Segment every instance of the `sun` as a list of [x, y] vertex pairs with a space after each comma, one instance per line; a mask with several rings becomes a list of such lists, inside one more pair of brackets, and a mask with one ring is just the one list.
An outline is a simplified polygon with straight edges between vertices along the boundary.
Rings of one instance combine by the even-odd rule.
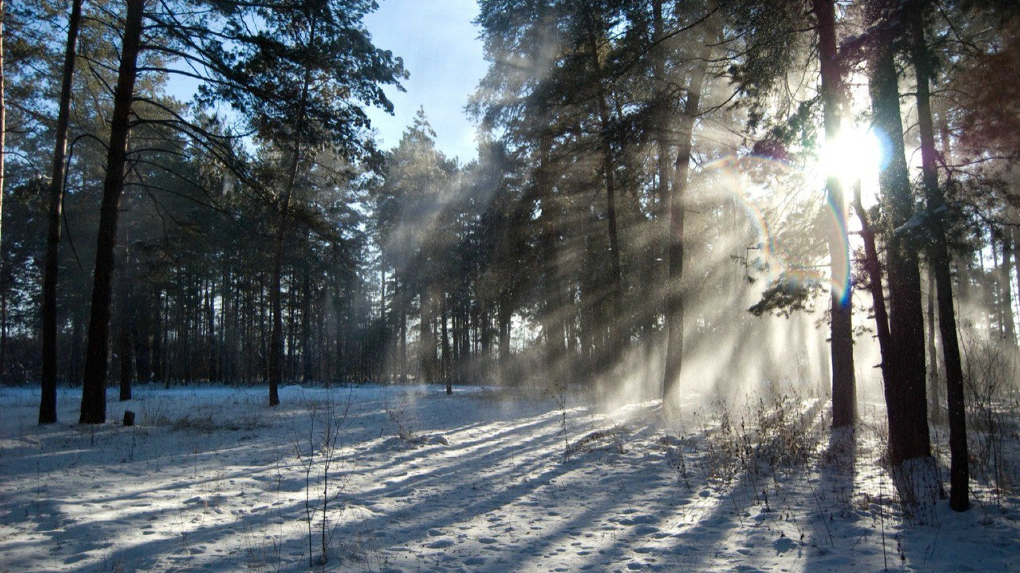
[[821, 176], [825, 178], [834, 176], [839, 180], [849, 199], [855, 186], [860, 182], [863, 206], [868, 207], [874, 205], [878, 198], [878, 173], [885, 158], [886, 150], [880, 136], [870, 129], [855, 126], [844, 130], [831, 142], [823, 144], [818, 155], [818, 170]]

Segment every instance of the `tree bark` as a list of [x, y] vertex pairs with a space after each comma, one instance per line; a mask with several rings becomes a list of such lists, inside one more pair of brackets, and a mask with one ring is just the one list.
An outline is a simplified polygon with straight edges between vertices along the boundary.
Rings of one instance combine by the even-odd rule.
[[884, 357], [883, 362], [889, 362], [890, 374], [885, 388], [890, 439], [890, 459], [893, 466], [899, 466], [909, 460], [929, 457], [931, 452], [927, 416], [923, 318], [918, 260], [918, 246], [914, 231], [907, 224], [914, 214], [914, 203], [906, 160], [899, 103], [898, 78], [895, 62], [895, 47], [890, 40], [896, 32], [898, 14], [890, 15], [891, 3], [887, 0], [870, 0], [867, 5], [868, 26], [889, 32], [874, 39], [869, 55], [868, 69], [874, 128], [888, 143], [889, 161], [880, 171], [879, 182], [890, 224], [887, 245], [892, 352]]
[[[827, 229], [830, 257], [830, 269], [832, 282], [831, 293], [830, 351], [832, 379], [832, 427], [836, 428], [854, 426], [857, 417], [856, 398], [856, 384], [854, 368], [849, 249], [846, 232], [846, 202], [843, 187], [837, 176], [829, 173], [826, 188], [835, 224]], [[844, 113], [845, 91], [842, 70], [837, 49], [834, 5], [832, 0], [813, 0], [813, 10], [817, 19], [824, 125], [827, 144], [832, 145], [840, 135], [841, 120]]]
[[[272, 281], [270, 287], [270, 300], [272, 319], [268, 372], [269, 382], [269, 406], [279, 405], [279, 389], [283, 375], [283, 324], [281, 302], [281, 283], [283, 258], [286, 236], [289, 226], [289, 210], [301, 157], [301, 145], [300, 136], [306, 116], [308, 95], [311, 79], [311, 71], [306, 69], [304, 74], [299, 109], [294, 138], [291, 164], [288, 173], [288, 179], [281, 202], [274, 251]], [[311, 24], [310, 43], [314, 43], [316, 29], [314, 19]]]
[[69, 128], [69, 116], [76, 57], [76, 48], [81, 16], [82, 0], [72, 0], [71, 12], [69, 17], [67, 39], [65, 47], [51, 175], [43, 276], [41, 312], [42, 318], [41, 394], [39, 424], [56, 423], [57, 333], [56, 293], [59, 269], [58, 255], [61, 232], [61, 217], [64, 188], [66, 150]]
[[695, 123], [700, 110], [701, 95], [711, 50], [706, 46], [692, 71], [688, 86], [683, 115], [680, 120], [677, 143], [678, 149], [674, 167], [672, 184], [667, 187], [666, 200], [669, 217], [669, 231], [667, 255], [668, 275], [666, 290], [667, 347], [663, 384], [663, 399], [664, 409], [676, 400], [683, 359], [684, 333], [684, 306], [683, 279], [685, 248], [684, 226], [685, 222], [686, 196], [689, 185], [690, 164], [692, 157], [692, 142]]
[[602, 166], [607, 202], [607, 230], [610, 250], [611, 272], [611, 285], [609, 290], [612, 298], [608, 309], [610, 324], [611, 348], [617, 348], [623, 341], [620, 328], [621, 322], [617, 314], [623, 310], [622, 298], [623, 292], [623, 284], [616, 204], [616, 183], [612, 142], [610, 138], [611, 128], [611, 120], [605, 87], [602, 78], [603, 71], [593, 24], [589, 32], [589, 48], [593, 71], [597, 85], [596, 104], [601, 130], [599, 141], [599, 146], [602, 156]]
[[153, 372], [152, 377], [155, 382], [164, 382], [166, 376], [164, 367], [163, 320], [163, 295], [161, 289], [156, 289], [155, 298], [153, 304], [153, 327], [152, 332], [151, 355], [152, 368]]
[[545, 305], [541, 317], [543, 332], [546, 348], [546, 364], [554, 381], [569, 384], [568, 380], [559, 380], [561, 376], [569, 376], [568, 368], [564, 364], [566, 357], [565, 332], [565, 317], [566, 310], [559, 249], [559, 206], [556, 200], [551, 174], [551, 134], [543, 133], [540, 139], [538, 154], [539, 165], [534, 176], [537, 197], [541, 210], [538, 223], [540, 228], [540, 248], [543, 270], [543, 291]]
[[912, 37], [911, 56], [916, 75], [917, 89], [916, 94], [922, 161], [922, 180], [930, 223], [930, 257], [935, 276], [940, 330], [946, 367], [947, 388], [950, 430], [951, 470], [950, 507], [956, 511], [965, 511], [969, 505], [969, 478], [962, 364], [957, 335], [956, 319], [953, 305], [952, 282], [943, 213], [948, 208], [942, 189], [939, 185], [933, 121], [930, 100], [931, 65], [925, 40], [923, 10], [926, 2], [915, 0], [908, 7], [909, 23]]
[[98, 232], [91, 309], [82, 398], [79, 422], [93, 424], [104, 423], [106, 418], [106, 393], [111, 297], [119, 206], [124, 187], [130, 119], [146, 0], [128, 0], [118, 78], [114, 94], [114, 104]]
[[938, 352], [936, 334], [937, 324], [935, 311], [936, 307], [936, 283], [934, 270], [929, 262], [928, 273], [928, 288], [926, 304], [927, 346], [929, 359], [928, 364], [928, 375], [929, 413], [932, 423], [943, 423], [941, 407], [942, 399], [940, 389], [940, 361]]
[[450, 348], [447, 323], [448, 313], [447, 297], [444, 292], [440, 296], [441, 334], [442, 368], [442, 375], [444, 379], [447, 395], [452, 395], [452, 390], [451, 364], [450, 355]]
[[4, 0], [0, 0], [0, 245], [2, 245], [2, 224], [3, 204], [5, 175], [6, 137], [6, 113], [5, 80], [4, 39], [4, 25], [6, 14]]
[[129, 241], [125, 240], [124, 248], [123, 265], [119, 278], [117, 288], [119, 323], [117, 329], [117, 342], [116, 346], [119, 363], [119, 401], [132, 400], [133, 357], [131, 335], [134, 320], [133, 315], [131, 290], [133, 278], [131, 256], [128, 246]]
[[436, 381], [436, 350], [435, 321], [435, 299], [433, 295], [433, 289], [427, 278], [424, 278], [420, 294], [420, 355], [421, 373], [424, 383], [431, 384]]
[[301, 382], [310, 382], [313, 378], [312, 346], [311, 325], [311, 301], [312, 295], [310, 261], [309, 263], [310, 254], [307, 254], [302, 266], [302, 278], [301, 331]]
[[1001, 264], [998, 269], [1000, 275], [999, 280], [1001, 285], [999, 302], [1004, 326], [1004, 339], [1007, 346], [1015, 348], [1017, 346], [1016, 329], [1012, 308], [1012, 264], [1014, 247], [1009, 229], [1005, 227], [1002, 232], [1002, 253]]

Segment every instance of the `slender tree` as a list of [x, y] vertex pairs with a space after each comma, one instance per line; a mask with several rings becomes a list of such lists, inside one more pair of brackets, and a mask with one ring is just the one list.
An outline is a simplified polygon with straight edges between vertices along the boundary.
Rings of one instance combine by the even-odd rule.
[[[856, 420], [856, 386], [853, 353], [853, 340], [849, 250], [846, 231], [846, 201], [841, 180], [834, 173], [828, 174], [826, 185], [828, 200], [834, 214], [834, 223], [828, 230], [830, 269], [832, 279], [831, 298], [830, 340], [832, 376], [832, 424], [834, 428], [853, 426]], [[845, 113], [845, 89], [842, 64], [837, 50], [835, 13], [833, 0], [812, 0], [812, 7], [817, 22], [818, 46], [821, 75], [821, 94], [826, 145], [834, 145], [840, 136], [842, 117]]]
[[6, 149], [6, 99], [4, 46], [6, 13], [4, 0], [0, 0], [0, 245], [2, 245], [2, 226], [3, 204]]
[[949, 420], [950, 428], [951, 479], [950, 506], [957, 511], [966, 511], [969, 506], [969, 479], [963, 375], [953, 298], [953, 287], [944, 219], [948, 208], [943, 191], [938, 179], [934, 126], [931, 104], [930, 86], [933, 79], [933, 67], [925, 36], [924, 13], [928, 2], [924, 0], [912, 0], [908, 5], [906, 11], [910, 35], [910, 54], [916, 77], [916, 98], [922, 161], [922, 183], [925, 196], [928, 221], [930, 263], [934, 271], [937, 294], [938, 318], [946, 371]]
[[892, 464], [897, 467], [909, 460], [929, 457], [931, 452], [927, 417], [925, 356], [922, 307], [916, 231], [910, 224], [914, 216], [914, 203], [906, 160], [899, 98], [898, 75], [895, 61], [896, 45], [890, 40], [904, 31], [897, 3], [884, 0], [869, 0], [866, 6], [867, 21], [872, 31], [868, 53], [868, 74], [874, 127], [888, 147], [888, 160], [880, 171], [879, 182], [889, 223], [886, 242], [890, 308], [889, 321], [892, 347], [890, 354], [882, 356], [889, 363], [890, 375], [886, 380], [885, 390], [890, 436], [889, 452]]
[[685, 318], [684, 297], [685, 221], [687, 194], [690, 184], [690, 166], [693, 156], [693, 141], [695, 125], [702, 110], [702, 92], [712, 55], [712, 47], [716, 42], [715, 33], [709, 31], [704, 33], [703, 47], [695, 60], [687, 82], [682, 115], [679, 121], [675, 143], [677, 150], [670, 183], [666, 189], [664, 200], [668, 210], [669, 228], [667, 247], [666, 310], [667, 344], [663, 384], [663, 404], [673, 404], [677, 398], [683, 359]]
[[65, 164], [77, 43], [82, 11], [82, 0], [72, 0], [65, 47], [53, 154], [49, 188], [49, 201], [45, 255], [44, 262], [41, 311], [42, 319], [42, 343], [41, 396], [39, 416], [39, 424], [57, 422], [56, 393], [57, 363], [57, 306], [56, 299], [59, 268], [59, 247], [61, 232], [61, 218], [64, 196]]
[[131, 127], [131, 117], [146, 0], [126, 0], [127, 9], [124, 23], [120, 65], [114, 95], [114, 106], [111, 123], [96, 250], [96, 256], [80, 417], [79, 423], [104, 423], [106, 418], [106, 394], [111, 297], [114, 266], [114, 254], [121, 197], [123, 193], [127, 160], [128, 137]]

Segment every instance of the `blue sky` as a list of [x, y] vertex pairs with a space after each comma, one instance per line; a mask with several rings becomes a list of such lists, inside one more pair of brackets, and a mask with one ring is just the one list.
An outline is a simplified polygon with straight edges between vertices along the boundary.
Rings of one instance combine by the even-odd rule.
[[475, 127], [464, 114], [464, 107], [486, 70], [478, 28], [472, 23], [479, 11], [475, 0], [379, 0], [379, 10], [367, 17], [365, 22], [377, 47], [390, 50], [404, 60], [405, 68], [412, 74], [404, 83], [406, 94], [390, 88], [387, 92], [395, 107], [393, 117], [379, 110], [371, 110], [369, 116], [378, 132], [381, 148], [389, 149], [398, 143], [403, 132], [412, 121], [419, 107], [423, 107], [437, 135], [437, 147], [449, 157], [459, 157], [463, 163], [476, 157]]

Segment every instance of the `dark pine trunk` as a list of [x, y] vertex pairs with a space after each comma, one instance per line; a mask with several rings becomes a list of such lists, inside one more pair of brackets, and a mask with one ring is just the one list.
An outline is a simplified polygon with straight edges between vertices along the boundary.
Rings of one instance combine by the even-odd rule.
[[123, 267], [120, 274], [117, 288], [119, 321], [117, 329], [117, 341], [116, 348], [119, 364], [119, 401], [132, 400], [132, 379], [134, 374], [133, 363], [133, 346], [131, 336], [134, 325], [131, 290], [133, 278], [130, 252], [125, 243], [124, 248]]
[[912, 39], [911, 53], [917, 81], [916, 95], [922, 158], [922, 178], [928, 211], [932, 214], [930, 234], [932, 238], [930, 246], [930, 257], [935, 276], [940, 330], [946, 367], [951, 459], [950, 479], [951, 483], [950, 507], [959, 512], [969, 508], [969, 476], [962, 366], [953, 301], [952, 282], [948, 249], [942, 214], [948, 208], [938, 180], [933, 120], [930, 102], [931, 65], [924, 34], [923, 2], [916, 0], [910, 4], [908, 12]]
[[152, 377], [155, 382], [164, 382], [166, 375], [164, 367], [163, 320], [163, 295], [162, 290], [157, 289], [155, 295], [153, 307], [153, 323], [151, 349]]
[[999, 302], [1004, 325], [1004, 340], [1009, 347], [1017, 347], [1016, 328], [1012, 310], [1012, 291], [1011, 284], [1013, 252], [1014, 248], [1009, 230], [1005, 228], [1002, 233], [1002, 254], [1001, 263], [998, 269], [999, 273], [999, 281], [1001, 285]]
[[[289, 211], [297, 176], [302, 151], [300, 137], [305, 123], [311, 78], [311, 71], [306, 69], [304, 74], [298, 116], [294, 133], [294, 142], [287, 183], [282, 197], [276, 235], [270, 291], [270, 301], [272, 316], [272, 328], [270, 342], [268, 371], [269, 385], [269, 406], [279, 405], [279, 387], [282, 381], [283, 373], [283, 324], [281, 302], [281, 279], [285, 241], [290, 222]], [[314, 43], [316, 25], [313, 19], [310, 25], [310, 43]]]
[[939, 358], [936, 340], [936, 283], [934, 270], [929, 263], [928, 276], [928, 288], [926, 304], [926, 316], [928, 364], [928, 377], [929, 413], [932, 423], [943, 423], [941, 408], [942, 400], [940, 389], [940, 375]]
[[701, 93], [706, 74], [710, 49], [706, 47], [692, 72], [687, 89], [684, 114], [680, 121], [677, 143], [678, 148], [672, 182], [666, 194], [666, 202], [669, 215], [669, 231], [667, 257], [666, 306], [667, 346], [663, 386], [663, 406], [672, 404], [676, 400], [682, 366], [684, 339], [684, 325], [683, 276], [685, 251], [684, 234], [686, 195], [689, 185], [689, 175], [695, 122], [700, 110]]
[[[826, 186], [835, 221], [827, 230], [832, 274], [830, 339], [832, 379], [832, 426], [836, 428], [853, 426], [856, 421], [856, 383], [854, 369], [849, 254], [846, 232], [846, 201], [841, 183], [835, 175], [829, 174]], [[812, 0], [818, 27], [822, 98], [824, 109], [824, 124], [827, 143], [832, 144], [840, 135], [845, 88], [837, 49], [834, 6], [832, 0]]]
[[[890, 459], [894, 467], [906, 461], [930, 456], [930, 442], [927, 417], [925, 355], [920, 280], [918, 264], [918, 241], [912, 231], [904, 227], [914, 214], [914, 205], [905, 153], [899, 103], [898, 78], [895, 60], [895, 46], [889, 41], [890, 37], [875, 38], [869, 54], [869, 89], [871, 97], [874, 129], [888, 141], [889, 161], [880, 171], [879, 184], [887, 210], [890, 227], [887, 240], [887, 251], [890, 303], [890, 327], [892, 352], [884, 357], [884, 362], [889, 362], [890, 373], [885, 389], [890, 439]], [[869, 23], [885, 30], [894, 29], [895, 18], [889, 18], [890, 1], [870, 0], [867, 6]]]
[[98, 232], [91, 309], [79, 423], [104, 424], [106, 417], [106, 394], [111, 298], [119, 206], [124, 186], [130, 119], [142, 29], [145, 0], [128, 0], [118, 78], [114, 94], [114, 104]]
[[81, 17], [82, 0], [73, 0], [69, 19], [62, 74], [51, 176], [43, 276], [41, 313], [42, 317], [41, 396], [39, 416], [39, 424], [53, 423], [57, 421], [56, 399], [57, 358], [57, 326], [56, 295], [59, 267], [58, 253], [61, 231], [60, 225], [64, 187], [66, 147], [69, 129], [69, 117], [72, 86], [76, 57], [76, 46]]
[[5, 167], [6, 121], [6, 110], [4, 60], [4, 28], [3, 23], [5, 19], [5, 9], [4, 0], [0, 0], [0, 245], [2, 245], [2, 226], [3, 198]]
[[444, 379], [446, 387], [446, 394], [451, 396], [452, 392], [451, 362], [450, 357], [450, 346], [449, 342], [447, 321], [448, 311], [447, 297], [445, 293], [440, 295], [441, 305], [441, 329], [442, 369], [442, 375]]

